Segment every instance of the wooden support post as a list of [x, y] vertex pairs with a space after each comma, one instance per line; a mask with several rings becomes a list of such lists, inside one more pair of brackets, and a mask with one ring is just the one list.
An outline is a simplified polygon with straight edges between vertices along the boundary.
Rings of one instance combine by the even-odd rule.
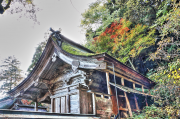
[[149, 95], [151, 95], [150, 90], [149, 88], [148, 91]]
[[135, 89], [135, 83], [133, 83], [133, 89]]
[[104, 98], [104, 95], [101, 95], [101, 98]]
[[70, 113], [70, 96], [68, 95], [66, 95], [66, 113]]
[[[110, 82], [109, 76], [109, 72], [106, 72], [106, 78], [107, 86], [108, 94], [111, 95], [111, 90], [109, 82]], [[110, 100], [110, 97], [109, 98]]]
[[146, 99], [145, 98], [146, 101], [146, 106], [148, 106], [147, 100], [147, 96], [145, 97]]
[[[125, 91], [124, 94], [127, 106], [128, 108], [129, 114], [132, 118], [132, 112], [129, 100]], [[124, 85], [124, 80], [125, 79], [121, 78], [121, 85], [125, 86]]]
[[142, 84], [142, 91], [144, 94], [144, 86]]
[[38, 102], [35, 102], [35, 109], [34, 107], [35, 110], [33, 111], [38, 111]]
[[92, 97], [93, 107], [93, 114], [96, 115], [97, 114], [96, 105], [96, 94], [94, 93], [92, 93]]
[[[146, 106], [148, 106], [147, 100], [147, 96], [145, 96]], [[142, 84], [142, 91], [144, 94], [144, 86]]]
[[126, 92], [124, 92], [125, 97], [127, 106], [129, 111], [130, 116], [132, 117], [132, 112], [129, 100], [127, 96]]
[[53, 114], [54, 110], [54, 98], [51, 98], [51, 111]]
[[[134, 97], [136, 108], [138, 111], [139, 109], [138, 102], [135, 94], [134, 93]], [[133, 83], [133, 89], [135, 89], [135, 83]]]
[[121, 78], [121, 85], [125, 86], [124, 85], [124, 78]]

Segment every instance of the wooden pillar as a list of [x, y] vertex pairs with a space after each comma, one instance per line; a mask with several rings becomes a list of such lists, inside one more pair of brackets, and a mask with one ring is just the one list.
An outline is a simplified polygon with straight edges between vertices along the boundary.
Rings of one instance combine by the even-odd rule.
[[142, 91], [144, 94], [144, 86], [142, 84]]
[[68, 95], [66, 95], [66, 113], [70, 113], [70, 96]]
[[[146, 106], [148, 106], [147, 100], [147, 96], [145, 96]], [[144, 94], [144, 86], [142, 84], [142, 91]]]
[[38, 102], [35, 102], [35, 107], [34, 108], [35, 110], [33, 111], [38, 111]]
[[146, 101], [146, 106], [148, 106], [147, 100], [147, 96], [145, 97], [146, 99], [145, 98]]
[[[136, 108], [138, 111], [139, 109], [138, 102], [135, 94], [134, 93], [134, 97]], [[135, 89], [135, 83], [133, 83], [133, 89]]]
[[53, 114], [54, 110], [54, 98], [51, 98], [51, 111]]
[[93, 107], [93, 114], [97, 115], [95, 114], [97, 114], [96, 105], [96, 94], [94, 93], [92, 93], [92, 97]]
[[124, 86], [124, 78], [121, 78], [121, 85]]
[[[132, 112], [129, 100], [125, 91], [124, 94], [126, 102], [130, 116], [132, 117]], [[121, 78], [121, 85], [125, 86], [124, 85], [124, 80], [125, 79]]]
[[[106, 76], [107, 88], [108, 94], [112, 95], [111, 94], [111, 90], [109, 82], [110, 82], [109, 76], [109, 72], [106, 72]], [[110, 100], [110, 97], [109, 98]]]
[[127, 96], [126, 92], [124, 92], [125, 97], [127, 106], [129, 111], [130, 116], [132, 117], [132, 112], [129, 100]]

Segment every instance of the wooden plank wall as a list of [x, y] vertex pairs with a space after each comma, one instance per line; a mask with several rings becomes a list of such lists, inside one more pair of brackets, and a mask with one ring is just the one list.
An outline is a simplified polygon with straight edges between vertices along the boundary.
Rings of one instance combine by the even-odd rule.
[[74, 94], [76, 95], [70, 95], [70, 113], [80, 113], [79, 102], [79, 94]]
[[113, 113], [112, 108], [112, 103], [111, 99], [107, 98], [103, 98], [99, 97], [96, 96], [95, 100], [96, 98], [96, 106], [97, 112], [97, 116], [99, 116], [103, 119], [107, 119], [110, 118], [112, 113]]
[[80, 113], [83, 114], [88, 114], [88, 100], [87, 91], [85, 90], [81, 90], [80, 93], [80, 101], [79, 99], [80, 103]]

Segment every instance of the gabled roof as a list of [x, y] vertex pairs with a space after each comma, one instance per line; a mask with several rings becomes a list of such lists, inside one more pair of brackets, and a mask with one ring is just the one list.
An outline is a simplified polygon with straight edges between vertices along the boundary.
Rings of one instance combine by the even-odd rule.
[[[133, 70], [117, 60], [105, 53], [99, 54], [93, 54], [93, 52], [86, 48], [74, 42], [62, 35], [56, 32], [54, 32], [50, 37], [42, 54], [36, 65], [32, 71], [28, 76], [27, 78], [23, 80], [20, 84], [10, 91], [8, 93], [9, 95], [20, 98], [28, 99], [37, 100], [37, 95], [40, 95], [40, 98], [44, 96], [46, 93], [46, 95], [50, 95], [51, 93], [50, 89], [51, 85], [51, 80], [49, 79], [53, 79], [55, 78], [59, 75], [64, 73], [67, 70], [73, 68], [73, 70], [79, 69], [84, 70], [99, 70], [105, 72], [109, 72], [111, 73], [114, 69], [117, 74], [125, 78], [141, 84], [148, 88], [152, 88], [155, 84], [154, 82], [137, 72]], [[75, 54], [67, 52], [68, 51], [63, 50], [62, 45], [64, 43], [68, 44], [73, 47], [74, 47], [80, 51], [81, 52], [82, 50], [82, 53]], [[50, 104], [50, 98], [46, 98], [43, 102], [49, 102]]]

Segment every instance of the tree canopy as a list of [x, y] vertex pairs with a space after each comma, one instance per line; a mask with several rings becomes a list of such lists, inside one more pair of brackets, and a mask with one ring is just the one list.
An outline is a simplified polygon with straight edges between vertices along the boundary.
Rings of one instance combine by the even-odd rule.
[[132, 118], [178, 118], [180, 105], [179, 106], [180, 101], [178, 96], [180, 95], [180, 79], [179, 72], [180, 74], [179, 61], [180, 56], [179, 53], [179, 44], [180, 26], [179, 28], [180, 20], [180, 0], [97, 0], [96, 2], [92, 3], [89, 7], [82, 15], [83, 18], [81, 22], [81, 26], [83, 27], [86, 32], [86, 42], [85, 46], [95, 52], [105, 52], [112, 56], [118, 60], [130, 66], [137, 71], [145, 75], [149, 78], [157, 83], [156, 87], [150, 93], [157, 96], [154, 100], [155, 101], [154, 105], [146, 107], [141, 114], [134, 114]]
[[39, 12], [39, 8], [35, 7], [37, 6], [35, 5], [33, 0], [0, 0], [0, 14], [5, 14], [3, 13], [7, 10], [12, 14], [17, 13], [21, 13], [20, 16], [21, 18], [21, 16], [25, 16], [32, 20], [36, 23], [39, 23], [37, 19], [37, 18], [36, 14], [38, 10]]
[[0, 89], [4, 91], [4, 93], [10, 90], [15, 87], [22, 78], [21, 74], [22, 70], [18, 67], [20, 66], [20, 62], [13, 56], [9, 56], [8, 58], [4, 59], [3, 63], [4, 64], [0, 66], [3, 68], [0, 75], [0, 81], [4, 82], [3, 83], [3, 86], [2, 84]]

